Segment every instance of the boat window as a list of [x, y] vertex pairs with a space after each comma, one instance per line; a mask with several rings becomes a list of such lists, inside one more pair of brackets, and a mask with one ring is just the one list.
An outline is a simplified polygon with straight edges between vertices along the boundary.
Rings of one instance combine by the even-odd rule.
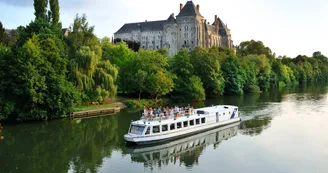
[[153, 133], [159, 133], [160, 131], [159, 126], [153, 126]]
[[184, 127], [188, 127], [188, 121], [184, 121], [183, 124]]
[[170, 125], [170, 130], [175, 130], [175, 124], [174, 123]]
[[204, 114], [206, 113], [202, 110], [197, 110], [197, 113], [195, 114]]
[[150, 127], [148, 127], [145, 134], [146, 135], [150, 134]]
[[200, 123], [200, 119], [196, 119], [196, 125], [199, 125]]
[[140, 135], [143, 133], [145, 127], [143, 126], [141, 126], [131, 125], [130, 133]]
[[177, 129], [180, 129], [182, 127], [182, 123], [180, 122], [178, 122], [177, 125]]
[[189, 126], [193, 126], [194, 124], [194, 120], [190, 120], [189, 124], [191, 125]]
[[205, 117], [203, 118], [201, 118], [201, 122], [202, 124], [205, 123]]
[[162, 125], [162, 132], [164, 132], [168, 130], [168, 125]]

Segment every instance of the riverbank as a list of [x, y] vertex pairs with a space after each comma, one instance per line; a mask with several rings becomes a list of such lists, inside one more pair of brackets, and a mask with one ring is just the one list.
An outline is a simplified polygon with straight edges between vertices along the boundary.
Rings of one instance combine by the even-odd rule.
[[77, 118], [92, 117], [102, 115], [110, 114], [118, 112], [122, 109], [125, 109], [127, 106], [121, 102], [114, 102], [110, 104], [98, 105], [86, 105], [74, 108], [74, 110], [71, 114], [70, 112], [70, 118]]

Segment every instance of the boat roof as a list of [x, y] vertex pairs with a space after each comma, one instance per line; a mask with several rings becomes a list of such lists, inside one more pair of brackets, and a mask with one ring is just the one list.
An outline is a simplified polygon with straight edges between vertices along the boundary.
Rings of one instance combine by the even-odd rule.
[[[154, 125], [162, 125], [178, 122], [182, 122], [188, 120], [190, 120], [190, 118], [199, 118], [206, 117], [209, 113], [216, 112], [230, 111], [228, 110], [232, 111], [239, 108], [237, 106], [225, 105], [219, 105], [215, 106], [207, 107], [202, 108], [194, 109], [195, 114], [190, 115], [189, 118], [187, 116], [183, 116], [176, 119], [171, 118], [169, 119], [164, 119], [160, 120], [159, 118], [151, 120], [143, 119], [131, 122], [132, 125], [139, 125], [144, 126], [149, 125], [153, 126]], [[197, 111], [204, 111], [205, 114], [196, 115]]]
[[211, 113], [212, 112], [218, 112], [223, 111], [228, 109], [229, 110], [233, 109], [231, 110], [233, 110], [237, 108], [238, 110], [238, 107], [237, 106], [225, 105], [219, 105], [215, 106], [207, 107], [195, 109], [196, 110], [200, 110]]

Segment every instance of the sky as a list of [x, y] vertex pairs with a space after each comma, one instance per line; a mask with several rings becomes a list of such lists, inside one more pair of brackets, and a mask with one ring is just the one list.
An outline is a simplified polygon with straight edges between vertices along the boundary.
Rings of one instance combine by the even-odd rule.
[[[236, 46], [241, 42], [253, 39], [262, 41], [277, 55], [295, 57], [298, 55], [304, 55], [311, 56], [314, 51], [321, 51], [324, 55], [328, 56], [328, 0], [224, 0], [194, 0], [193, 2], [200, 5], [200, 13], [204, 16], [207, 21], [214, 22], [214, 15], [218, 15], [228, 27], [231, 31], [233, 41]], [[187, 0], [59, 0], [60, 5], [61, 21], [64, 27], [69, 27], [73, 22], [74, 17], [78, 14], [86, 14], [90, 25], [95, 27], [95, 34], [101, 38], [105, 36], [112, 37], [115, 32], [126, 23], [159, 20], [166, 20], [173, 12], [176, 16], [179, 12], [179, 3], [185, 4]], [[25, 26], [34, 19], [34, 15], [33, 0], [0, 0], [0, 20], [6, 29], [14, 29], [21, 25]]]

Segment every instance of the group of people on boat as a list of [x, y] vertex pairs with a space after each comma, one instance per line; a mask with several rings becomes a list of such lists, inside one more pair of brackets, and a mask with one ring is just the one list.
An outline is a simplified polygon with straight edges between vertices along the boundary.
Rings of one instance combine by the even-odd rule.
[[167, 118], [171, 117], [177, 118], [184, 115], [191, 115], [192, 111], [193, 111], [193, 107], [189, 107], [191, 106], [189, 105], [186, 107], [179, 107], [177, 106], [169, 108], [170, 107], [162, 108], [160, 107], [156, 109], [156, 108], [153, 109], [152, 107], [148, 108], [145, 105], [144, 108], [144, 112], [143, 114], [144, 118], [156, 118], [161, 117], [159, 118], [165, 117], [165, 119], [169, 119]]

